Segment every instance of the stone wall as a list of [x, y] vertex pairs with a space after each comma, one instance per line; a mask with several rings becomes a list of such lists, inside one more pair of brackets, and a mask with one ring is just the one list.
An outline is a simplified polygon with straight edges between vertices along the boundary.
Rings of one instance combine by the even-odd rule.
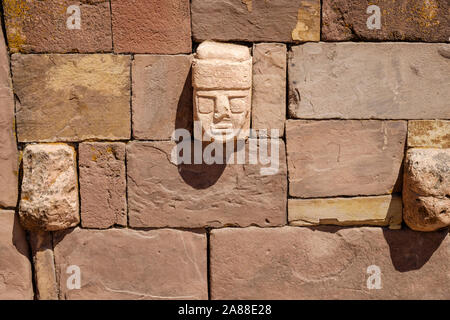
[[[4, 34], [0, 36], [0, 299], [450, 299], [450, 18], [450, 2], [443, 0], [340, 0], [62, 0], [2, 0]], [[197, 139], [210, 115], [213, 123], [221, 116], [225, 107], [230, 127], [242, 113], [242, 132], [221, 142]]]

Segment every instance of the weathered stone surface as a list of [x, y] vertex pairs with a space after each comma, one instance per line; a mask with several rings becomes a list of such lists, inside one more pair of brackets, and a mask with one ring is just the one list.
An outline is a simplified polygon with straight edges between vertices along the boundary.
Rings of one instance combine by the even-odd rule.
[[12, 58], [12, 65], [15, 94], [17, 95], [17, 126], [18, 138], [20, 142], [29, 142], [44, 141], [48, 142], [61, 141], [80, 141], [90, 139], [101, 139], [114, 140], [130, 138], [130, 56], [102, 55], [28, 55], [14, 54]]
[[[3, 0], [7, 34], [11, 52], [55, 52], [59, 53], [74, 52], [103, 52], [112, 50], [111, 20], [109, 0], [54, 0], [38, 1], [16, 0]], [[70, 6], [78, 6], [76, 8]]]
[[450, 148], [450, 121], [440, 120], [413, 120], [408, 122], [408, 147], [419, 147], [442, 148]]
[[328, 121], [288, 120], [286, 126], [286, 132], [289, 178], [289, 192], [291, 196], [305, 198], [340, 196], [375, 195], [391, 194], [399, 175], [404, 153], [404, 149], [406, 138], [406, 121], [382, 121], [370, 120], [366, 121], [352, 120], [345, 121], [333, 120]]
[[[128, 200], [129, 210], [129, 224], [133, 227], [183, 227], [192, 228], [209, 226], [216, 227], [229, 225], [242, 226], [256, 225], [263, 226], [274, 226], [286, 224], [286, 197], [287, 189], [284, 144], [280, 140], [279, 145], [279, 170], [272, 175], [261, 175], [261, 169], [269, 167], [265, 165], [243, 164], [187, 164], [178, 165], [171, 161], [171, 153], [175, 146], [174, 142], [132, 142], [127, 145]], [[268, 145], [269, 152], [272, 146]]]
[[79, 144], [79, 151], [80, 192], [81, 204], [81, 223], [84, 228], [108, 228], [115, 225], [127, 226], [126, 181], [125, 154], [125, 143], [109, 143], [91, 142]]
[[32, 252], [34, 268], [34, 276], [36, 291], [36, 298], [39, 300], [58, 300], [58, 293], [54, 260], [52, 237], [51, 232], [30, 232], [30, 241]]
[[248, 138], [249, 134], [251, 114], [252, 82], [252, 59], [249, 50], [246, 46], [209, 41], [205, 41], [198, 47], [193, 64], [192, 72], [193, 78], [192, 82], [194, 89], [194, 122], [198, 122], [202, 128], [201, 137], [197, 136], [197, 131], [194, 130], [195, 138], [201, 141], [214, 141], [223, 142], [238, 139], [244, 140]]
[[10, 68], [8, 54], [3, 35], [3, 33], [0, 29], [0, 182], [0, 206], [7, 207], [14, 207], [17, 205], [18, 191], [18, 155], [14, 130], [14, 124], [15, 120], [14, 113], [14, 100], [10, 75]]
[[400, 196], [386, 196], [347, 198], [309, 199], [308, 200], [294, 199], [288, 199], [288, 218], [290, 225], [301, 226], [308, 226], [324, 224], [348, 226], [355, 225], [366, 225], [387, 226], [391, 229], [400, 229], [402, 221], [402, 200]]
[[[449, 17], [450, 5], [448, 0], [401, 0], [397, 1], [385, 0], [370, 1], [366, 0], [324, 0], [322, 11], [322, 40], [327, 41], [370, 40], [393, 41], [442, 42], [449, 42], [450, 28], [450, 21]], [[369, 6], [376, 5], [380, 11], [380, 26], [372, 29], [368, 29], [368, 19], [370, 27], [374, 23], [375, 13]]]
[[114, 41], [114, 51], [121, 53], [143, 53], [166, 54], [190, 53], [192, 49], [191, 34], [190, 5], [188, 0], [111, 0]]
[[411, 229], [419, 231], [433, 231], [450, 225], [450, 149], [423, 149], [415, 148], [408, 150], [406, 158], [403, 187], [404, 219], [407, 224]]
[[[408, 230], [388, 230], [380, 228], [344, 228], [332, 227], [306, 228], [290, 227], [263, 229], [253, 227], [245, 229], [229, 229], [213, 230], [211, 234], [211, 299], [405, 299], [450, 299], [450, 238], [447, 231], [428, 233], [421, 233]], [[380, 269], [380, 289], [375, 289], [376, 281], [376, 266]]]
[[[207, 242], [205, 233], [197, 233], [175, 230], [168, 230], [136, 231], [127, 229], [91, 230], [77, 229], [59, 232], [55, 236], [55, 258], [57, 270], [60, 276], [59, 281], [60, 299], [118, 299], [208, 299], [207, 276]], [[66, 284], [73, 273], [67, 273], [67, 268], [74, 265], [79, 267], [80, 273], [81, 289], [69, 290]]]
[[275, 43], [260, 43], [253, 46], [253, 75], [252, 120], [252, 129], [266, 129], [269, 131], [272, 129], [278, 129], [281, 137], [284, 132], [284, 125], [286, 117], [286, 60], [287, 54], [286, 45]]
[[21, 198], [19, 212], [21, 223], [26, 229], [34, 231], [52, 231], [64, 229], [76, 226], [79, 222], [79, 206], [76, 161], [75, 150], [70, 146], [63, 144], [36, 144], [26, 146], [23, 157], [23, 176]]
[[450, 84], [450, 44], [384, 43], [310, 43], [293, 47], [289, 59], [289, 113], [292, 118], [313, 118], [317, 119], [328, 118], [361, 119], [450, 119], [450, 92], [448, 88]]
[[163, 55], [135, 55], [132, 66], [133, 96], [133, 137], [137, 139], [160, 140], [169, 140], [174, 130], [183, 128], [191, 131], [193, 118], [192, 107], [192, 95], [191, 72], [192, 55], [179, 55], [175, 56]]
[[0, 210], [0, 300], [33, 300], [33, 294], [32, 277], [31, 264], [29, 258], [29, 249], [26, 239], [26, 235], [13, 211]]
[[283, 42], [306, 41], [320, 41], [320, 0], [284, 0], [270, 1], [248, 0], [192, 0], [192, 30], [195, 41], [200, 42], [205, 40], [238, 41], [256, 42], [263, 41]]

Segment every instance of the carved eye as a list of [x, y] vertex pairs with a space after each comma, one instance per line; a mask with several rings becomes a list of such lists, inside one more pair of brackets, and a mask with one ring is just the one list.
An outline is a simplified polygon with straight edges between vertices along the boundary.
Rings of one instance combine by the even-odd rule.
[[230, 100], [230, 108], [231, 112], [236, 114], [238, 113], [242, 113], [245, 111], [246, 107], [246, 98], [242, 97], [231, 97]]
[[214, 98], [204, 97], [199, 97], [198, 100], [198, 107], [197, 105], [198, 111], [199, 113], [206, 114], [212, 113], [214, 110]]

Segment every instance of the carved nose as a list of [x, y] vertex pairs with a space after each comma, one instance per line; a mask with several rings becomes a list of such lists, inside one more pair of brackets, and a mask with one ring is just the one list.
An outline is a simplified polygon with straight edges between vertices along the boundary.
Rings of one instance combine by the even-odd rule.
[[224, 121], [230, 121], [230, 107], [228, 97], [224, 96], [221, 96], [217, 97], [214, 115], [214, 122], [216, 123]]

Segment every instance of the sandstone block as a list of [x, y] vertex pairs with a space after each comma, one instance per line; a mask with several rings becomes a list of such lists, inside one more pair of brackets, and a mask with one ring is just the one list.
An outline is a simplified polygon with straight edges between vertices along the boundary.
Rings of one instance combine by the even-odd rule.
[[450, 148], [450, 121], [442, 120], [414, 120], [408, 122], [408, 147], [416, 147], [445, 148]]
[[179, 55], [175, 56], [163, 55], [136, 55], [133, 61], [132, 70], [133, 92], [133, 136], [137, 139], [160, 140], [169, 140], [174, 130], [182, 128], [191, 131], [193, 115], [192, 110], [192, 97], [191, 70], [192, 56], [188, 55]]
[[401, 197], [393, 196], [387, 196], [344, 198], [310, 199], [307, 200], [293, 199], [288, 199], [288, 220], [291, 225], [300, 226], [308, 226], [324, 224], [348, 226], [359, 225], [366, 225], [389, 226], [390, 229], [400, 229], [402, 221], [402, 201]]
[[271, 129], [278, 129], [281, 137], [284, 132], [284, 125], [286, 117], [286, 60], [287, 54], [286, 45], [274, 43], [260, 43], [253, 46], [253, 75], [252, 120], [252, 129], [266, 129], [270, 132]]
[[390, 194], [393, 190], [400, 173], [401, 164], [403, 160], [406, 137], [406, 121], [381, 121], [371, 120], [365, 121], [353, 120], [343, 121], [337, 120], [321, 121], [299, 120], [288, 120], [286, 126], [286, 132], [289, 178], [289, 194], [294, 197], [306, 198]]
[[419, 231], [433, 231], [450, 225], [450, 149], [426, 149], [414, 148], [407, 151], [403, 186], [404, 220], [411, 229]]
[[[284, 145], [280, 140], [279, 145], [279, 169], [270, 175], [261, 175], [261, 169], [268, 169], [266, 165], [258, 164], [249, 164], [248, 160], [243, 164], [185, 164], [176, 165], [171, 156], [173, 150], [178, 151], [174, 142], [132, 142], [127, 145], [128, 203], [129, 209], [129, 224], [133, 227], [180, 227], [193, 228], [209, 226], [214, 227], [219, 227], [228, 225], [239, 226], [257, 225], [261, 227], [282, 225], [286, 224], [286, 173]], [[269, 143], [268, 150], [273, 147]], [[237, 159], [234, 154], [231, 158]]]
[[251, 299], [365, 299], [441, 299], [448, 300], [450, 296], [450, 238], [447, 230], [425, 234], [408, 230], [388, 230], [380, 228], [346, 228], [328, 227], [308, 228], [288, 227], [264, 229], [252, 227], [247, 229], [231, 228], [213, 230], [210, 238], [211, 258], [211, 298], [220, 300]]
[[101, 52], [112, 51], [111, 17], [109, 1], [105, 0], [54, 0], [38, 1], [16, 0], [4, 0], [3, 4], [7, 34], [11, 51], [28, 53], [37, 52], [52, 52], [56, 53], [79, 52]]
[[308, 41], [320, 41], [320, 16], [321, 6], [319, 0], [288, 0], [268, 1], [246, 0], [239, 1], [229, 0], [192, 0], [192, 30], [195, 41], [200, 42], [206, 40], [233, 41], [260, 42], [260, 41], [283, 42]]
[[377, 1], [345, 0], [324, 0], [322, 11], [322, 41], [337, 41], [360, 40], [434, 42], [449, 42], [450, 26], [449, 12], [450, 4], [445, 0], [402, 0], [398, 1], [382, 0]]
[[63, 144], [37, 144], [26, 146], [23, 157], [23, 176], [21, 198], [19, 212], [21, 223], [26, 229], [34, 231], [52, 231], [64, 229], [76, 226], [79, 222], [79, 207], [77, 173], [77, 168], [75, 150], [70, 146]]
[[81, 223], [84, 228], [108, 228], [115, 225], [127, 226], [127, 221], [126, 185], [125, 152], [125, 143], [106, 143], [88, 142], [79, 145], [80, 194], [81, 206]]
[[[60, 276], [59, 287], [62, 299], [72, 300], [85, 299], [119, 300], [130, 299], [208, 299], [207, 276], [206, 234], [175, 230], [136, 231], [128, 229], [90, 230], [77, 229], [59, 232], [55, 236], [55, 254], [56, 268]], [[70, 289], [67, 284], [77, 284], [72, 278], [77, 276], [77, 268], [80, 279], [80, 289]], [[77, 266], [72, 269], [67, 270], [71, 266]]]
[[8, 54], [2, 31], [0, 31], [0, 182], [0, 206], [7, 207], [14, 207], [17, 205], [18, 191], [18, 155], [16, 143], [15, 130], [14, 125], [15, 121], [14, 110], [14, 100], [10, 75], [10, 67]]
[[289, 59], [289, 113], [292, 118], [322, 119], [327, 118], [357, 119], [450, 119], [450, 93], [448, 89], [450, 82], [450, 44], [398, 43], [310, 43], [293, 47]]
[[31, 264], [29, 258], [29, 248], [26, 239], [26, 235], [13, 211], [0, 210], [0, 300], [33, 300], [33, 290]]
[[31, 142], [80, 141], [91, 139], [117, 140], [130, 138], [130, 56], [102, 55], [27, 55], [14, 54], [12, 58], [12, 65], [15, 94], [17, 95], [17, 126], [18, 138], [20, 142]]
[[144, 53], [167, 54], [190, 53], [192, 49], [191, 34], [190, 5], [189, 0], [111, 0], [113, 32], [114, 36], [114, 51], [121, 53]]

